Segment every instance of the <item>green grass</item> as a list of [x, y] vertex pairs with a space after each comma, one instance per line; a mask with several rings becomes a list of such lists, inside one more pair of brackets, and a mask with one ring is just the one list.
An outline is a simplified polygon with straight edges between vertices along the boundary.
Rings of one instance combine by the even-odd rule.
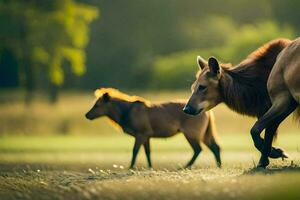
[[260, 156], [252, 146], [250, 136], [245, 134], [230, 134], [220, 135], [223, 149], [222, 153], [223, 163], [223, 169], [217, 169], [212, 155], [206, 147], [204, 149], [192, 170], [177, 170], [190, 159], [192, 152], [184, 138], [180, 135], [167, 139], [153, 139], [151, 145], [153, 151], [152, 158], [154, 166], [152, 170], [147, 169], [146, 161], [143, 150], [139, 155], [136, 170], [128, 170], [127, 167], [131, 156], [132, 138], [123, 134], [113, 134], [109, 136], [46, 136], [42, 137], [32, 136], [5, 136], [0, 138], [0, 199], [243, 199], [299, 199], [300, 171], [300, 154], [298, 147], [300, 137], [295, 133], [279, 138], [277, 144], [285, 148], [293, 158], [284, 161], [278, 160], [272, 160], [269, 169], [258, 171], [252, 169]]

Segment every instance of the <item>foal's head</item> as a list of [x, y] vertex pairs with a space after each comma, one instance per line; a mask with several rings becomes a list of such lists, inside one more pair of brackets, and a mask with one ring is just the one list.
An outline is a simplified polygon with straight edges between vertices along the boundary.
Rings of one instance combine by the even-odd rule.
[[86, 118], [91, 120], [99, 117], [104, 116], [119, 115], [125, 108], [124, 109], [124, 104], [130, 104], [137, 101], [145, 103], [145, 105], [150, 105], [150, 102], [149, 102], [141, 97], [128, 95], [116, 89], [112, 88], [100, 88], [95, 91], [95, 95], [97, 98], [96, 102], [94, 105], [88, 113], [86, 113]]
[[[97, 98], [96, 103], [94, 105], [85, 115], [87, 119], [92, 120], [102, 116], [106, 116], [111, 109], [112, 105], [110, 100], [111, 98], [109, 94], [110, 93], [105, 93], [98, 97]], [[95, 94], [97, 97], [97, 91], [96, 89]]]
[[196, 115], [204, 111], [209, 110], [221, 102], [221, 97], [219, 88], [219, 84], [222, 72], [222, 68], [219, 65], [218, 61], [213, 57], [209, 58], [208, 62], [199, 56], [197, 58], [197, 62], [200, 70], [197, 75], [196, 80], [193, 84], [191, 88], [192, 94], [188, 102], [184, 108], [184, 112], [191, 115]]

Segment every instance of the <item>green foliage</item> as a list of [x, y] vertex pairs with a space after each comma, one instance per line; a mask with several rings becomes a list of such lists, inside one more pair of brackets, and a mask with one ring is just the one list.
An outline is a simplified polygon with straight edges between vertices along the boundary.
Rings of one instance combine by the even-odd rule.
[[[98, 8], [79, 3], [72, 0], [56, 0], [43, 2], [35, 1], [24, 2], [22, 1], [10, 1], [0, 4], [0, 9], [1, 13], [0, 20], [0, 24], [7, 28], [0, 30], [0, 36], [5, 42], [1, 44], [1, 49], [8, 49], [13, 52], [18, 59], [21, 66], [29, 65], [38, 67], [42, 66], [47, 69], [49, 78], [52, 83], [56, 85], [62, 85], [64, 78], [64, 73], [63, 66], [66, 60], [75, 75], [82, 75], [85, 71], [85, 48], [89, 39], [89, 25], [98, 15]], [[28, 59], [28, 63], [23, 61]], [[47, 4], [44, 8], [44, 4]]]
[[[177, 1], [171, 0], [153, 0], [149, 1], [133, 0], [128, 1], [120, 0], [111, 1], [104, 0], [2, 0], [0, 3], [0, 55], [0, 88], [6, 85], [27, 84], [26, 88], [38, 87], [44, 89], [63, 85], [64, 88], [87, 89], [104, 86], [116, 87], [123, 89], [146, 89], [150, 86], [160, 88], [187, 88], [193, 79], [195, 60], [196, 55], [201, 54], [207, 57], [213, 55], [217, 56], [224, 61], [236, 63], [242, 59], [250, 52], [268, 40], [284, 36], [292, 38], [300, 34], [298, 9], [300, 0], [225, 0], [196, 0]], [[165, 65], [157, 67], [158, 58], [165, 58], [173, 55], [175, 59], [179, 56], [190, 52], [194, 52], [191, 57], [185, 56], [184, 61], [191, 63], [181, 67], [176, 64], [176, 71], [170, 70]], [[90, 24], [98, 15], [98, 8], [101, 8], [101, 20], [95, 20], [90, 28]], [[73, 77], [86, 74], [78, 80]], [[18, 71], [21, 77], [12, 77], [18, 75], [14, 71]], [[12, 78], [5, 79], [10, 72]], [[16, 59], [18, 64], [14, 64]]]
[[[195, 63], [195, 56], [199, 54], [199, 50], [206, 52], [213, 48], [219, 48], [211, 51], [211, 55], [219, 56], [224, 61], [237, 62], [268, 39], [256, 35], [267, 34], [269, 40], [282, 35], [278, 34], [289, 29], [294, 32], [291, 38], [299, 34], [299, 14], [297, 10], [298, 0], [228, 0], [224, 1], [220, 0], [187, 0], [183, 1], [161, 0], [143, 1], [137, 0], [125, 1], [111, 1], [99, 0], [99, 5], [102, 11], [102, 17], [100, 21], [96, 22], [93, 40], [88, 48], [87, 62], [89, 67], [82, 83], [78, 87], [89, 88], [99, 86], [112, 86], [120, 88], [143, 88], [147, 89], [150, 85], [157, 88], [185, 88], [194, 77], [192, 73], [184, 78], [172, 74], [177, 73], [187, 73], [186, 69], [176, 68], [177, 72], [168, 70], [168, 73], [162, 74], [152, 65], [158, 58], [174, 55], [178, 52], [190, 52], [195, 50], [195, 55], [190, 58], [190, 63]], [[242, 32], [248, 31], [246, 27], [251, 27], [248, 34], [253, 36], [257, 43], [251, 43], [251, 47], [239, 50], [232, 60], [231, 52], [219, 53], [221, 47], [229, 46], [228, 41], [238, 41]], [[273, 28], [271, 26], [257, 27], [267, 21], [275, 25], [276, 30], [272, 34]], [[162, 71], [169, 67], [163, 66]], [[248, 44], [243, 40], [245, 47]], [[190, 64], [187, 69], [191, 68]]]
[[224, 58], [228, 61], [236, 63], [240, 61], [246, 57], [250, 52], [255, 50], [261, 45], [267, 42], [276, 38], [286, 38], [293, 39], [295, 36], [296, 38], [294, 30], [290, 26], [286, 25], [280, 25], [273, 21], [267, 21], [261, 22], [254, 25], [251, 24], [243, 26], [227, 43], [226, 45], [229, 49], [227, 54], [224, 54]]
[[[155, 80], [152, 85], [153, 87], [162, 88], [187, 88], [194, 79], [194, 75], [197, 70], [196, 58], [198, 54], [207, 59], [211, 56], [214, 56], [224, 62], [228, 62], [236, 64], [246, 57], [249, 54], [263, 44], [273, 39], [280, 37], [288, 38], [292, 39], [296, 36], [292, 28], [288, 26], [281, 26], [271, 20], [254, 24], [245, 25], [236, 31], [232, 29], [232, 33], [225, 34], [231, 36], [222, 38], [226, 38], [217, 45], [210, 48], [203, 48], [195, 50], [170, 54], [171, 55], [156, 58], [153, 65], [153, 80]], [[206, 28], [209, 29], [208, 25]]]
[[187, 22], [183, 22], [181, 26], [182, 26], [182, 31], [185, 37], [188, 38], [187, 42], [193, 44], [197, 44], [197, 48], [210, 48], [210, 47], [223, 45], [225, 41], [229, 39], [235, 31], [236, 27], [235, 23], [230, 17], [221, 15], [209, 15], [204, 18], [200, 20], [192, 20]]

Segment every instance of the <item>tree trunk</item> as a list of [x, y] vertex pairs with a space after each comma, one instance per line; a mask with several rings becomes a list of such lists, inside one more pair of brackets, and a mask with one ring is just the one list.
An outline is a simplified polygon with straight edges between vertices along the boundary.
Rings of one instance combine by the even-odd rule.
[[58, 101], [59, 87], [60, 86], [55, 85], [52, 83], [50, 83], [49, 99], [50, 103], [53, 104], [57, 102]]
[[25, 102], [27, 105], [31, 104], [32, 100], [33, 100], [33, 96], [35, 87], [35, 73], [34, 68], [30, 61], [30, 60], [31, 59], [26, 56], [23, 61], [24, 69], [24, 74], [25, 78], [24, 82], [25, 90]]

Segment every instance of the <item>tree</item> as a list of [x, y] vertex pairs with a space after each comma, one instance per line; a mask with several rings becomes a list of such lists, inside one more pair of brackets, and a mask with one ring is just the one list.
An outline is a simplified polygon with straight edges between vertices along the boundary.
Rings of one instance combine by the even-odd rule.
[[19, 0], [17, 1], [3, 1], [0, 5], [0, 26], [5, 28], [1, 29], [0, 34], [1, 42], [0, 51], [7, 49], [14, 54], [17, 59], [20, 66], [20, 78], [26, 90], [26, 101], [30, 102], [35, 87], [38, 74], [37, 72], [46, 71], [47, 75], [46, 77], [51, 86], [50, 95], [53, 102], [57, 97], [57, 87], [63, 84], [64, 78], [64, 70], [63, 66], [68, 66], [75, 75], [82, 75], [85, 71], [85, 48], [89, 39], [89, 25], [98, 15], [98, 8], [80, 3], [78, 3], [73, 0], [51, 0], [41, 1], [35, 0], [23, 1]]

